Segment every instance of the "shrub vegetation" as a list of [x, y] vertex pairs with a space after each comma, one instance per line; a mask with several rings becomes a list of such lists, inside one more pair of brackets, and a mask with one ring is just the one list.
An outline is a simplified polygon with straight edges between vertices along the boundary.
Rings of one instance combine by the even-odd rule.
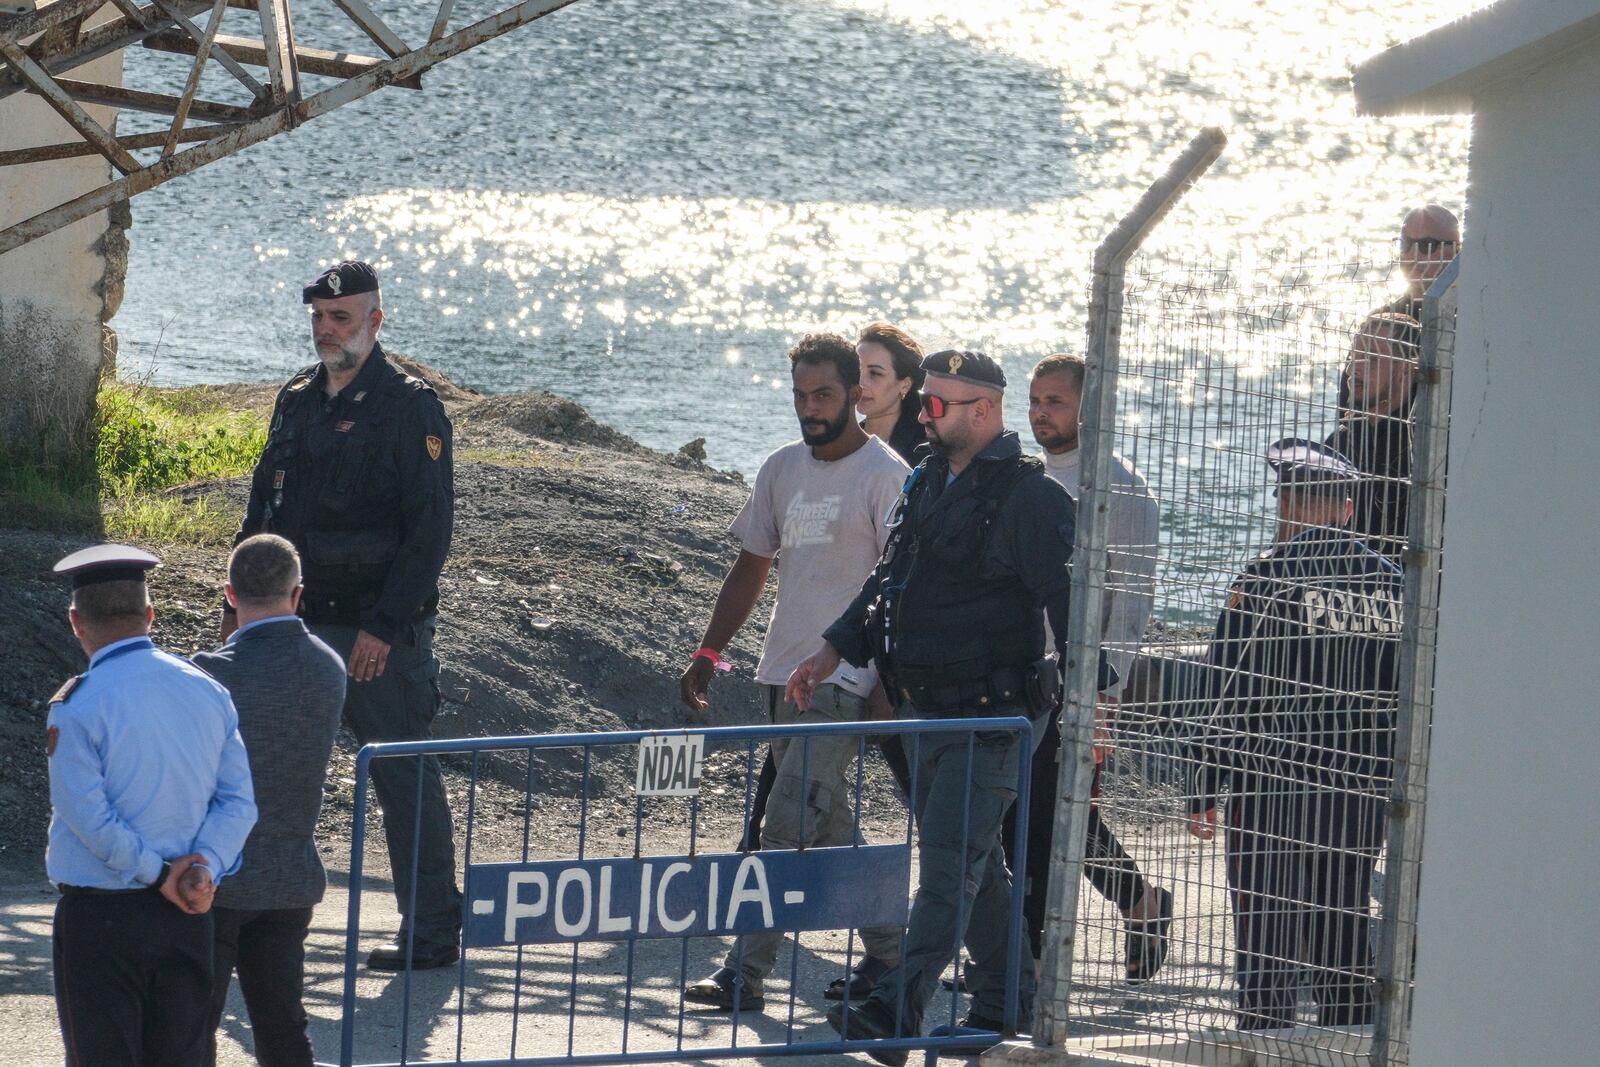
[[164, 390], [109, 380], [101, 387], [84, 452], [49, 464], [0, 458], [0, 510], [7, 525], [99, 534], [108, 538], [148, 542], [224, 543], [239, 521], [230, 509], [213, 507], [207, 497], [176, 491], [197, 482], [235, 477], [248, 472], [265, 442], [266, 426], [258, 413], [233, 409], [205, 390]]

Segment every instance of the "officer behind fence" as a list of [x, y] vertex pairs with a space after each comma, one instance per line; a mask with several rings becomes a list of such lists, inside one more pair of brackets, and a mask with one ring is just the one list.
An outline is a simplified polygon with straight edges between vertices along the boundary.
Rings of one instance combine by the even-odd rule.
[[60, 890], [52, 929], [55, 994], [68, 1065], [161, 1064], [199, 1067], [206, 1049], [207, 1002], [213, 976], [211, 898], [215, 882], [234, 872], [257, 815], [250, 770], [233, 703], [225, 689], [197, 668], [154, 647], [148, 632], [154, 617], [144, 573], [159, 563], [154, 555], [122, 545], [101, 545], [68, 555], [53, 568], [73, 580], [69, 622], [90, 663], [87, 672], [65, 683], [51, 700], [46, 740], [52, 812], [46, 857], [47, 874]]
[[[1074, 538], [1074, 508], [1067, 491], [1046, 476], [1038, 460], [1023, 456], [1018, 436], [1002, 427], [1002, 400], [1006, 379], [999, 365], [982, 353], [945, 351], [926, 358], [921, 417], [934, 454], [912, 472], [883, 558], [847, 611], [825, 632], [823, 648], [794, 671], [790, 698], [803, 701], [845, 659], [859, 666], [875, 660], [888, 686], [914, 718], [1019, 715], [1037, 719], [1059, 707], [1058, 667], [1045, 656], [1044, 612], [1059, 635], [1067, 633], [1068, 565]], [[1013, 800], [1019, 762], [1030, 757], [1014, 733], [977, 733], [968, 777], [966, 735], [927, 734], [914, 749], [920, 869], [902, 964], [881, 977], [867, 1000], [831, 1009], [828, 1022], [850, 1039], [918, 1035], [927, 1005], [961, 935], [974, 961], [967, 981], [973, 999], [965, 1025], [999, 1031], [1003, 1015], [1011, 878], [1001, 850], [999, 824]], [[1017, 978], [1023, 1023], [1032, 1009], [1034, 978], [1025, 965]], [[882, 1063], [901, 1064], [906, 1053], [873, 1053]]]
[[1190, 723], [1198, 780], [1190, 804], [1189, 831], [1205, 841], [1214, 836], [1216, 793], [1227, 784], [1226, 846], [1236, 942], [1237, 1024], [1241, 1029], [1290, 1027], [1295, 1023], [1297, 983], [1304, 978], [1318, 1005], [1319, 1026], [1350, 1026], [1371, 1022], [1373, 997], [1367, 902], [1373, 869], [1384, 838], [1383, 806], [1389, 780], [1401, 616], [1401, 571], [1348, 530], [1360, 472], [1337, 452], [1309, 441], [1288, 438], [1269, 447], [1266, 460], [1277, 474], [1279, 527], [1275, 546], [1245, 568], [1230, 588], [1208, 655], [1215, 688], [1212, 715]]
[[[248, 507], [236, 542], [258, 533], [275, 532], [290, 541], [302, 557], [304, 589], [300, 610], [312, 633], [345, 658], [349, 679], [343, 716], [360, 743], [426, 739], [439, 705], [438, 664], [433, 649], [439, 596], [438, 577], [450, 546], [453, 517], [451, 425], [432, 387], [392, 365], [376, 339], [383, 317], [377, 274], [368, 263], [343, 262], [327, 270], [303, 289], [319, 363], [296, 374], [278, 394], [266, 445], [253, 473]], [[419, 797], [417, 767], [411, 759], [374, 760], [370, 773], [382, 812], [402, 926], [399, 938], [368, 955], [369, 968], [403, 970], [410, 950], [413, 968], [442, 967], [457, 960], [461, 904], [456, 882], [451, 821], [438, 761], [424, 757]], [[237, 616], [225, 608], [221, 636], [232, 634]], [[413, 865], [416, 871], [414, 915], [411, 907]]]

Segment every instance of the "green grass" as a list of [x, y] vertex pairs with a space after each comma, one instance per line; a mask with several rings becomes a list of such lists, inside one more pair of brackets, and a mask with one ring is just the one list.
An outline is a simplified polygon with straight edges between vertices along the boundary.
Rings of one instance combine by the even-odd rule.
[[86, 446], [79, 454], [43, 464], [36, 459], [0, 456], [0, 511], [9, 525], [69, 532], [86, 532], [145, 543], [225, 543], [237, 526], [238, 516], [213, 507], [205, 496], [188, 503], [167, 490], [201, 481], [235, 477], [249, 472], [266, 441], [266, 421], [259, 413], [230, 406], [225, 397], [207, 389], [162, 390], [112, 380], [100, 388]]
[[474, 448], [458, 449], [453, 457], [457, 463], [479, 463], [489, 465], [524, 469], [543, 468], [577, 470], [582, 468], [582, 454], [564, 454], [541, 448], [530, 448], [519, 450], [499, 448]]

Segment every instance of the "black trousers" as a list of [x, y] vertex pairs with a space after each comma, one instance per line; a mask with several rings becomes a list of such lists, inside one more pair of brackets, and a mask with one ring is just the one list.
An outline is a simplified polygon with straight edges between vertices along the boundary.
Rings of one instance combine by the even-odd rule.
[[214, 979], [209, 997], [209, 1019], [206, 1067], [214, 1067], [216, 1060], [216, 1032], [224, 1012], [232, 975], [237, 972], [253, 1033], [256, 1062], [264, 1067], [312, 1067], [313, 1055], [302, 998], [304, 982], [304, 943], [312, 916], [312, 908], [245, 910], [214, 907]]
[[[1029, 802], [1029, 826], [1026, 853], [1024, 919], [1034, 959], [1043, 959], [1042, 943], [1050, 873], [1050, 862], [1058, 783], [1058, 758], [1061, 741], [1059, 724], [1052, 715], [1034, 754]], [[1101, 816], [1097, 805], [1090, 804], [1084, 875], [1095, 890], [1125, 913], [1135, 906], [1148, 888], [1135, 861], [1127, 854]], [[1002, 841], [1008, 865], [1015, 869], [1014, 813], [1008, 813], [1002, 824]], [[1099, 796], [1099, 773], [1097, 766], [1091, 790], [1092, 796]]]
[[1227, 811], [1227, 874], [1232, 896], [1236, 944], [1237, 1024], [1241, 1030], [1294, 1026], [1297, 987], [1307, 985], [1318, 1005], [1319, 1026], [1359, 1025], [1372, 1021], [1375, 985], [1370, 944], [1369, 896], [1372, 874], [1384, 835], [1383, 799], [1374, 796], [1325, 790], [1255, 775], [1237, 775]]
[[206, 1046], [206, 1007], [212, 984], [212, 916], [185, 914], [153, 890], [113, 894], [66, 892], [56, 904], [52, 941], [55, 995], [68, 1067], [200, 1067]]

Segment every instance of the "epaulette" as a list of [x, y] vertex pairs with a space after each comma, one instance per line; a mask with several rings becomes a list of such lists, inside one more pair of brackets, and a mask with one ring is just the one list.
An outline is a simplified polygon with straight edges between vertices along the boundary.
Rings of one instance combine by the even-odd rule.
[[315, 364], [300, 371], [286, 384], [285, 391], [297, 393], [302, 391], [310, 385], [320, 364]]
[[66, 702], [81, 682], [84, 676], [77, 675], [64, 682], [47, 703], [54, 704]]
[[431, 384], [422, 378], [409, 374], [396, 367], [394, 376], [384, 383], [383, 388], [394, 395], [404, 397], [412, 394], [425, 392], [432, 395], [437, 396], [437, 392]]

